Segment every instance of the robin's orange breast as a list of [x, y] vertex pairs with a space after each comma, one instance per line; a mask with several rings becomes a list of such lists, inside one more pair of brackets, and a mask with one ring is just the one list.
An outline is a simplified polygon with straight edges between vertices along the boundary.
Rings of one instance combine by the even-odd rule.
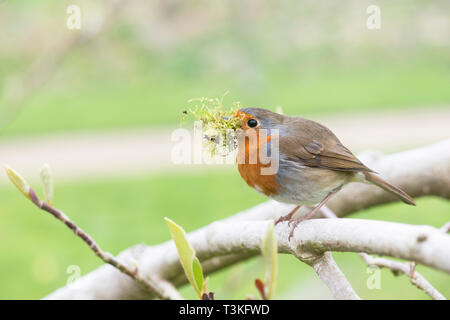
[[260, 138], [258, 134], [256, 139], [249, 139], [249, 137], [245, 137], [244, 142], [238, 148], [238, 169], [242, 178], [244, 179], [249, 186], [269, 197], [274, 196], [278, 194], [277, 182], [275, 174], [269, 175], [264, 175], [261, 173], [263, 168], [267, 168], [270, 167], [271, 163], [262, 163], [260, 151], [263, 145], [271, 141], [271, 137], [269, 136], [264, 139]]

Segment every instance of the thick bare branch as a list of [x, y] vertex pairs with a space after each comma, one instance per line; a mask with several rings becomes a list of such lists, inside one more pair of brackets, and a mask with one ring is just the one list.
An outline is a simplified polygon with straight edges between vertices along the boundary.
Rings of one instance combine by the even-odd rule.
[[[304, 262], [314, 266], [316, 260], [328, 251], [366, 252], [397, 257], [418, 262], [450, 273], [450, 250], [441, 249], [450, 247], [450, 237], [439, 230], [428, 226], [415, 226], [396, 223], [366, 220], [348, 219], [316, 219], [310, 221], [306, 221], [299, 225], [290, 242], [288, 240], [289, 228], [287, 224], [277, 225], [276, 230], [280, 252], [293, 254]], [[230, 259], [230, 254], [253, 255], [259, 253], [259, 246], [267, 225], [266, 221], [243, 221], [241, 222], [215, 223], [189, 235], [189, 240], [201, 261], [224, 255]], [[158, 246], [143, 248], [139, 255], [140, 263], [144, 276], [148, 274], [157, 275], [169, 281], [177, 279], [182, 272], [175, 247], [171, 241]], [[71, 299], [91, 293], [102, 293], [95, 298], [105, 298], [104, 293], [112, 299], [112, 291], [106, 292], [100, 288], [108, 277], [108, 288], [116, 277], [110, 270], [101, 268], [79, 280], [77, 291], [66, 288], [60, 289], [48, 297], [52, 299]], [[129, 286], [115, 292], [114, 298], [125, 298], [136, 297], [136, 290], [126, 292]], [[319, 276], [324, 275], [318, 271]], [[339, 290], [337, 286], [335, 293]]]
[[325, 283], [330, 290], [332, 294], [335, 299], [344, 300], [353, 300], [360, 299], [342, 272], [337, 265], [332, 256], [331, 252], [326, 252], [321, 255], [313, 262], [312, 266], [315, 271], [318, 275], [321, 280]]
[[[388, 156], [375, 155], [367, 153], [360, 158], [371, 167], [379, 172], [389, 181], [401, 187], [414, 197], [433, 195], [450, 199], [450, 139], [429, 146]], [[61, 288], [46, 298], [53, 299], [77, 299], [81, 298], [98, 299], [131, 299], [148, 298], [153, 296], [142, 290], [130, 279], [109, 266], [105, 265], [81, 278], [76, 286]], [[179, 265], [178, 258], [175, 251], [168, 250], [170, 244], [165, 244], [151, 247], [140, 245], [126, 250], [118, 257], [133, 258], [139, 262], [140, 269], [147, 274], [158, 274], [178, 286], [187, 282]], [[329, 204], [331, 209], [339, 216], [344, 216], [378, 204], [390, 202], [395, 200], [386, 193], [371, 186], [359, 184], [350, 184], [335, 196]], [[251, 221], [274, 219], [290, 211], [293, 207], [273, 201], [269, 201], [223, 220], [224, 222]], [[226, 254], [222, 249], [211, 256], [206, 255], [201, 259], [206, 273], [210, 273], [251, 257], [259, 253], [255, 251], [238, 252], [230, 252]], [[367, 238], [364, 247], [361, 242], [359, 247], [345, 248], [356, 252], [363, 251], [381, 254], [398, 256], [399, 250], [386, 252], [376, 247], [374, 251], [369, 250], [372, 244], [377, 244], [378, 238]], [[411, 227], [407, 230], [422, 230], [426, 233], [430, 232], [435, 236], [435, 229], [430, 227]], [[214, 227], [215, 223], [190, 234], [194, 239], [197, 234], [203, 234]], [[409, 244], [414, 248], [421, 246], [408, 237]], [[439, 255], [449, 246], [437, 249], [435, 255]], [[412, 257], [401, 256], [406, 259], [421, 262]], [[428, 252], [433, 249], [427, 238]], [[381, 236], [386, 234], [382, 228], [379, 232]], [[407, 239], [399, 239], [398, 245]], [[316, 233], [322, 234], [321, 226]], [[334, 239], [329, 238], [328, 245]], [[383, 228], [384, 224], [377, 226]]]

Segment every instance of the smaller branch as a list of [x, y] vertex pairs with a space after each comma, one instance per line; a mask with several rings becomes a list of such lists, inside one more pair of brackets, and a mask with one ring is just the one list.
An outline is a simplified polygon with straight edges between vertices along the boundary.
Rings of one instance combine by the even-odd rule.
[[[354, 290], [349, 282], [336, 263], [331, 253], [332, 252], [325, 252], [314, 259], [312, 255], [305, 260], [301, 260], [301, 256], [296, 255], [297, 258], [310, 265], [315, 271], [319, 277], [331, 291], [334, 298], [338, 300], [359, 300], [361, 299]], [[328, 218], [337, 218], [337, 216], [325, 205], [318, 211]]]
[[[422, 290], [427, 294], [434, 300], [446, 300], [446, 298], [436, 289], [420, 274], [415, 270], [415, 263], [405, 263], [394, 261], [384, 258], [376, 258], [364, 252], [358, 253], [367, 265], [390, 269], [393, 274], [397, 275], [402, 273], [408, 276], [412, 284], [418, 288]], [[322, 214], [327, 218], [338, 218], [327, 206], [323, 206], [321, 210]], [[441, 229], [443, 232], [447, 232], [450, 227], [450, 223], [446, 223]]]
[[421, 275], [415, 270], [415, 263], [405, 263], [394, 261], [388, 259], [382, 258], [377, 258], [373, 257], [368, 254], [364, 253], [358, 253], [366, 263], [367, 265], [371, 266], [375, 266], [381, 268], [387, 268], [391, 270], [395, 275], [402, 273], [408, 276], [412, 284], [418, 288], [422, 290], [427, 294], [434, 300], [446, 300], [446, 298], [437, 290]]
[[62, 222], [75, 233], [75, 235], [82, 239], [98, 257], [106, 263], [111, 265], [133, 279], [145, 289], [155, 294], [159, 299], [171, 299], [178, 300], [183, 298], [181, 296], [178, 292], [171, 284], [164, 280], [160, 279], [154, 279], [144, 278], [140, 276], [139, 271], [135, 262], [131, 268], [122, 263], [118, 259], [108, 252], [104, 252], [91, 236], [84, 231], [71, 221], [69, 217], [59, 210], [44, 201], [40, 201], [32, 188], [29, 189], [29, 194], [33, 203], [41, 209], [49, 213]]
[[359, 300], [360, 298], [356, 293], [348, 281], [345, 276], [339, 268], [333, 258], [331, 252], [324, 252], [319, 258], [315, 259], [311, 265], [319, 277], [331, 291], [334, 298], [340, 300]]

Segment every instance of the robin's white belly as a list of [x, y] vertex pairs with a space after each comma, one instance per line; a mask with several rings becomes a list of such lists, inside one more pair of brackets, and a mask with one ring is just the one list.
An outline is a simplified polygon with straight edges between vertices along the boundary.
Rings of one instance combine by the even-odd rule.
[[281, 202], [299, 205], [313, 205], [320, 202], [332, 191], [348, 182], [351, 176], [348, 172], [335, 171], [327, 169], [306, 167], [292, 161], [285, 160], [280, 162], [280, 168], [277, 175], [278, 189], [278, 194], [270, 196], [275, 200]]

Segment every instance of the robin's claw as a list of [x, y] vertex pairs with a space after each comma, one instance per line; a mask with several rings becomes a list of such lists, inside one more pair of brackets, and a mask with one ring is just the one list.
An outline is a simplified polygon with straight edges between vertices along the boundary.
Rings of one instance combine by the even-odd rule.
[[293, 209], [290, 213], [284, 216], [279, 217], [275, 222], [275, 225], [283, 221], [289, 221], [289, 225], [292, 221], [292, 217], [297, 211], [300, 207], [301, 206], [297, 206], [297, 207]]
[[299, 223], [301, 223], [304, 219], [303, 217], [299, 217], [301, 218], [291, 220], [288, 222], [288, 226], [291, 227], [292, 225], [292, 229], [295, 229]]
[[289, 221], [289, 227], [292, 222], [293, 224], [291, 228], [291, 230], [289, 234], [288, 240], [289, 242], [292, 237], [293, 237], [295, 230], [298, 225], [299, 224], [304, 220], [303, 218], [299, 218], [299, 219]]
[[285, 216], [283, 216], [279, 217], [276, 221], [275, 219], [275, 225], [276, 225], [281, 222], [285, 221], [289, 221], [289, 224], [292, 220], [291, 221], [291, 216], [289, 215]]
[[288, 241], [290, 241], [294, 234], [296, 228], [298, 224], [298, 223], [296, 220], [292, 228], [291, 229], [291, 230], [289, 234]]
[[294, 229], [291, 229], [288, 239], [289, 243], [292, 237], [293, 237]]

